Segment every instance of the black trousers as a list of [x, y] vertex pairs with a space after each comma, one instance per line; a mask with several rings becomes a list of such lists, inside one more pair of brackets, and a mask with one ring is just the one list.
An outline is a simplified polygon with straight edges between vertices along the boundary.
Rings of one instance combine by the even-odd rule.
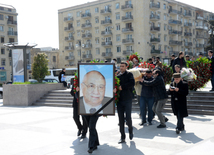
[[117, 108], [119, 120], [119, 130], [121, 134], [121, 139], [125, 139], [126, 138], [124, 126], [125, 122], [124, 121], [124, 117], [125, 119], [124, 112], [126, 115], [126, 122], [128, 126], [129, 134], [132, 134], [133, 132], [132, 121], [131, 117], [132, 105], [132, 99], [129, 100], [120, 102], [117, 104]]
[[85, 116], [82, 116], [87, 120], [87, 124], [89, 128], [89, 139], [88, 148], [90, 149], [98, 146], [99, 144], [100, 146], [99, 141], [98, 134], [96, 128], [96, 124], [98, 120], [99, 116], [97, 115], [89, 115]]
[[177, 114], [177, 129], [181, 130], [184, 129], [183, 117], [181, 115], [178, 109]]
[[60, 82], [63, 83], [64, 87], [67, 87], [67, 82], [65, 81]]
[[86, 135], [87, 131], [87, 124], [86, 119], [82, 116], [81, 115], [82, 119], [82, 125], [80, 121], [80, 116], [78, 114], [78, 104], [75, 98], [73, 101], [73, 118], [77, 126], [78, 130], [82, 130], [82, 135]]

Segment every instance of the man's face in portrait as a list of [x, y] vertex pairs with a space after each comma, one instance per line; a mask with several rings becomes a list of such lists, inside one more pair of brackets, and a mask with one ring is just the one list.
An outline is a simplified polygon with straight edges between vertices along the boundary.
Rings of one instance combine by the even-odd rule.
[[94, 107], [97, 106], [101, 104], [104, 98], [105, 93], [105, 89], [106, 83], [104, 77], [99, 73], [95, 71], [93, 71], [89, 73], [85, 75], [85, 76], [82, 83], [81, 82], [83, 96], [86, 103]]

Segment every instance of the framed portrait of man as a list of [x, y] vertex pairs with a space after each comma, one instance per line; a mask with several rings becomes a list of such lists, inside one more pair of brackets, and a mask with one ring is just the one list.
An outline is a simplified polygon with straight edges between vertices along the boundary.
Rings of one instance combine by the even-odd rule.
[[79, 88], [79, 97], [78, 102], [79, 106], [79, 114], [82, 115], [92, 115], [96, 113], [99, 115], [115, 115], [115, 100], [113, 99], [114, 95], [113, 90], [115, 87], [115, 65], [112, 63], [79, 63], [78, 66]]

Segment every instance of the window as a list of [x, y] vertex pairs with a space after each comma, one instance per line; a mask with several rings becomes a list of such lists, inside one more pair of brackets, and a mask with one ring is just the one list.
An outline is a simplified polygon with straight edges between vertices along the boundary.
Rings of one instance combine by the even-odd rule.
[[97, 18], [99, 17], [95, 18], [95, 23], [99, 23], [99, 18]]
[[95, 8], [95, 13], [99, 13], [99, 8], [97, 8], [99, 7]]
[[85, 14], [91, 13], [90, 12], [90, 10], [85, 10]]
[[121, 41], [121, 36], [120, 35], [116, 35], [116, 41]]
[[167, 51], [167, 46], [165, 45], [164, 47], [164, 51]]
[[14, 39], [15, 38], [9, 38], [9, 43], [11, 43], [15, 42]]
[[195, 29], [193, 29], [193, 35], [195, 35]]
[[121, 46], [117, 46], [117, 53], [120, 53], [121, 51]]
[[99, 44], [99, 38], [96, 38], [95, 40], [96, 44]]
[[158, 45], [158, 50], [161, 50], [161, 45]]
[[117, 13], [116, 16], [116, 20], [119, 20], [120, 18], [120, 13]]
[[73, 17], [73, 14], [72, 13], [68, 13], [68, 17]]
[[78, 51], [78, 56], [80, 56], [81, 52], [82, 51]]
[[80, 11], [79, 11], [77, 12], [76, 13], [76, 17], [80, 17]]
[[106, 53], [111, 53], [111, 48], [106, 48]]
[[164, 16], [164, 20], [167, 20], [167, 17], [165, 13]]
[[99, 33], [99, 28], [97, 28], [95, 29], [96, 33]]
[[116, 25], [116, 30], [120, 30], [120, 25]]
[[121, 63], [121, 58], [117, 58], [117, 62], [118, 64]]
[[165, 35], [164, 37], [164, 41], [167, 41], [167, 36]]
[[80, 21], [77, 21], [77, 27], [81, 26], [80, 25]]
[[77, 33], [77, 36], [80, 36], [81, 34], [79, 30]]
[[165, 11], [166, 9], [166, 4], [163, 4], [163, 7]]
[[4, 31], [4, 26], [0, 26], [0, 31]]
[[3, 17], [2, 13], [1, 15], [0, 13], [0, 20], [4, 20]]
[[160, 39], [161, 38], [161, 34], [158, 34], [158, 38]]
[[4, 43], [4, 37], [1, 37], [1, 43]]
[[100, 49], [98, 48], [96, 48], [96, 55], [100, 55]]
[[1, 54], [5, 54], [5, 49], [3, 48], [1, 48]]
[[167, 25], [164, 25], [164, 29], [166, 32], [167, 28]]
[[1, 59], [1, 65], [4, 66], [6, 65], [6, 59]]
[[53, 56], [53, 62], [56, 62], [56, 56]]
[[116, 3], [116, 9], [119, 9], [120, 8], [120, 4], [118, 3]]

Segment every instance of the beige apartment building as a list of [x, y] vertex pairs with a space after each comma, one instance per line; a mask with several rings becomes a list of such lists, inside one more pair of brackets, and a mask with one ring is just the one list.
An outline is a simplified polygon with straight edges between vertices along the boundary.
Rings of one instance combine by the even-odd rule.
[[59, 27], [59, 50], [61, 51], [59, 54], [59, 66], [69, 66], [76, 67], [77, 61], [88, 62], [94, 59], [99, 60], [107, 60], [109, 61], [115, 58], [120, 62], [126, 60], [127, 55], [137, 52], [146, 60], [153, 56], [158, 56], [162, 58], [160, 59], [168, 64], [171, 54], [178, 54], [179, 51], [183, 51], [190, 56], [196, 55], [201, 52], [205, 54], [204, 48], [208, 42], [209, 20], [214, 20], [214, 14], [210, 12], [182, 3], [172, 0], [99, 0], [72, 7], [65, 8], [58, 11]]
[[8, 5], [0, 4], [0, 38], [1, 36], [0, 47], [1, 50], [0, 55], [0, 83], [11, 81], [11, 73], [12, 75], [11, 68], [11, 53], [9, 49], [2, 45], [6, 43], [16, 42], [18, 41], [17, 24], [17, 17], [18, 15], [15, 8], [12, 6]]

